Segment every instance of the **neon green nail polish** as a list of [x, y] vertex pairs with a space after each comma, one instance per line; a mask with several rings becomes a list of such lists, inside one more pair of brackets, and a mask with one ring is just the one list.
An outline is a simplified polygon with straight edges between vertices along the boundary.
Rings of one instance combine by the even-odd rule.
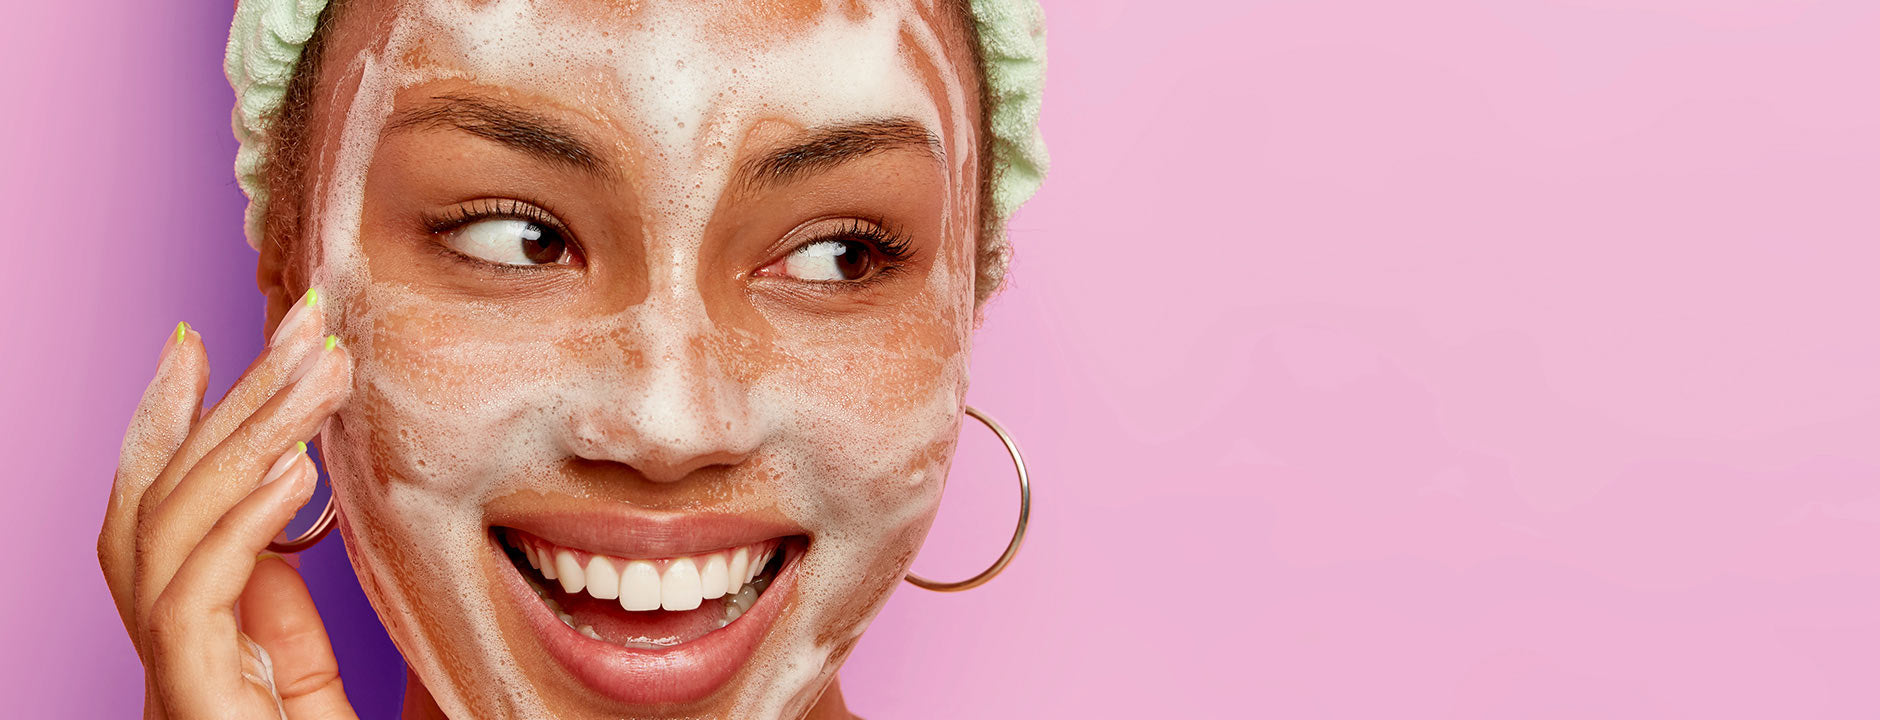
[[305, 303], [310, 307], [316, 305], [318, 300], [318, 291], [314, 288], [309, 288], [304, 296]]
[[296, 446], [297, 452], [301, 454], [305, 454], [307, 450], [307, 445], [305, 441], [297, 441]]
[[325, 345], [324, 346], [326, 350], [332, 350], [338, 345], [339, 341], [336, 335], [328, 335], [325, 341]]
[[179, 343], [185, 339], [188, 328], [188, 323], [185, 321], [179, 321], [176, 328], [175, 341]]

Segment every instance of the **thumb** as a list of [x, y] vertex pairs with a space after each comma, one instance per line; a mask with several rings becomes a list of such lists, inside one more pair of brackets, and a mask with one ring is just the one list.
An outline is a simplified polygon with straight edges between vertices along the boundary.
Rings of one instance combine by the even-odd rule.
[[357, 717], [345, 696], [328, 636], [304, 582], [298, 572], [277, 556], [265, 556], [257, 564], [241, 596], [238, 609], [240, 627], [247, 636], [266, 650], [272, 661], [275, 683], [288, 718], [295, 720], [322, 720]]

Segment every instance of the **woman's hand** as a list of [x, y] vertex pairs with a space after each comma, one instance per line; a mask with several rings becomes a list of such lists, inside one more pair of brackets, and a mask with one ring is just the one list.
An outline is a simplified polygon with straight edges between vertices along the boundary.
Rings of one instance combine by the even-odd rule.
[[146, 669], [146, 718], [318, 718], [355, 717], [343, 693], [327, 635], [298, 572], [277, 558], [256, 559], [311, 495], [317, 474], [303, 447], [352, 391], [349, 353], [326, 334], [316, 292], [310, 292], [283, 321], [274, 338], [219, 404], [198, 417], [209, 369], [200, 336], [181, 324], [165, 345], [156, 376], [144, 394], [124, 440], [113, 492], [99, 539], [99, 560], [121, 617]]

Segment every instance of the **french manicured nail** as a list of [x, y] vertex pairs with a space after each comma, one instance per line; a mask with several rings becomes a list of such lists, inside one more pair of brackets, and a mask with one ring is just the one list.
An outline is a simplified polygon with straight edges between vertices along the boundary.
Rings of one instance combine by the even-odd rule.
[[270, 468], [262, 481], [261, 485], [267, 485], [278, 479], [290, 469], [295, 461], [306, 452], [306, 445], [305, 441], [299, 441], [294, 447], [280, 457]]
[[319, 294], [317, 288], [310, 288], [283, 319], [269, 342], [270, 346], [277, 345], [285, 338], [291, 335], [294, 329], [304, 322], [307, 317], [318, 308]]
[[188, 323], [184, 321], [179, 321], [173, 332], [167, 337], [166, 342], [160, 356], [159, 362], [166, 360], [171, 353], [185, 340], [189, 327]]
[[340, 345], [336, 335], [328, 334], [318, 351], [308, 353], [289, 379], [290, 384], [298, 381], [311, 372], [314, 367], [318, 365], [320, 359]]

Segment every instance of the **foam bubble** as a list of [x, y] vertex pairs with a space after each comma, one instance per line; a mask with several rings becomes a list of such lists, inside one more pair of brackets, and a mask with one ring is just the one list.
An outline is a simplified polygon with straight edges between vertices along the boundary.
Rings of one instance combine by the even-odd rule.
[[[316, 180], [320, 202], [312, 225], [322, 252], [314, 277], [327, 290], [329, 313], [357, 358], [355, 399], [322, 434], [352, 561], [398, 647], [441, 707], [452, 716], [556, 715], [515, 658], [496, 620], [501, 593], [485, 585], [484, 504], [511, 493], [540, 491], [589, 498], [591, 490], [553, 471], [570, 454], [631, 464], [656, 452], [682, 455], [713, 447], [759, 448], [771, 476], [759, 492], [728, 494], [712, 508], [731, 512], [774, 508], [812, 533], [815, 547], [800, 560], [797, 593], [752, 662], [729, 717], [794, 717], [808, 711], [911, 561], [938, 504], [967, 383], [974, 225], [948, 213], [949, 261], [933, 263], [925, 292], [942, 305], [902, 320], [909, 327], [947, 327], [953, 338], [918, 361], [930, 371], [894, 380], [919, 391], [866, 404], [841, 392], [851, 367], [907, 367], [909, 350], [887, 345], [839, 356], [812, 338], [765, 338], [713, 321], [697, 282], [706, 226], [730, 181], [739, 142], [758, 122], [779, 119], [802, 127], [896, 114], [947, 130], [954, 209], [975, 202], [967, 98], [921, 7], [887, 3], [858, 18], [834, 3], [799, 29], [752, 49], [723, 41], [723, 30], [691, 4], [650, 3], [616, 8], [602, 23], [566, 9], [516, 0], [474, 4], [434, 0], [403, 5], [382, 41], [346, 62], [357, 89], [333, 104], [346, 112], [331, 164]], [[446, 77], [587, 101], [582, 109], [623, 128], [645, 147], [637, 160], [651, 283], [644, 301], [609, 315], [516, 324], [503, 306], [436, 300], [420, 290], [373, 281], [359, 235], [367, 171], [398, 92]], [[939, 66], [941, 104], [908, 56]], [[761, 344], [773, 360], [755, 369], [738, 365], [740, 354]], [[893, 403], [886, 417], [867, 408]]]

